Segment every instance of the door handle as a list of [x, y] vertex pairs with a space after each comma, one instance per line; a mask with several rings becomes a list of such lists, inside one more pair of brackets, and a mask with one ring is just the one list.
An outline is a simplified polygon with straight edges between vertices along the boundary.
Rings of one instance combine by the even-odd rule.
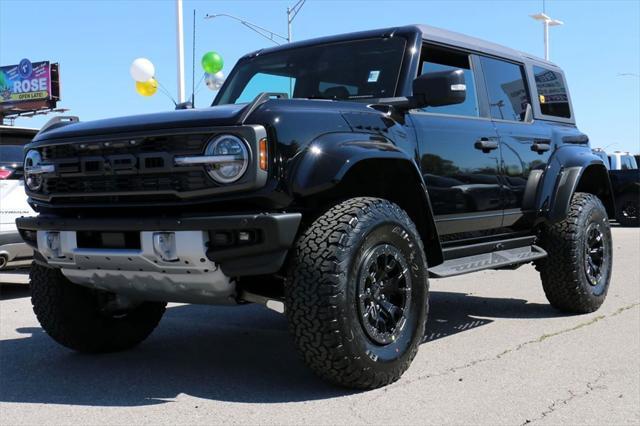
[[490, 151], [498, 148], [498, 142], [494, 140], [491, 140], [488, 138], [483, 137], [475, 142], [474, 147], [477, 149], [482, 150], [483, 153], [489, 153]]
[[549, 151], [551, 148], [550, 141], [536, 141], [538, 142], [534, 142], [531, 146], [531, 150], [540, 154], [544, 152]]

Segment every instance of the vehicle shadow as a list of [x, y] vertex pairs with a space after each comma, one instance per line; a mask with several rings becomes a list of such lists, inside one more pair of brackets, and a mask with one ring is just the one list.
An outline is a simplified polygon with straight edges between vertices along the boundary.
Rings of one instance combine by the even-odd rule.
[[29, 297], [30, 293], [29, 285], [27, 284], [0, 283], [0, 300], [7, 300], [19, 298], [24, 297]]
[[[183, 393], [201, 398], [231, 402], [270, 403], [327, 399], [349, 394], [354, 392], [330, 386], [313, 375], [300, 359], [287, 332], [286, 318], [261, 306], [219, 307], [182, 305], [169, 308], [159, 327], [149, 339], [136, 348], [126, 352], [93, 356], [77, 354], [56, 344], [38, 327], [17, 329], [24, 337], [0, 341], [0, 401], [105, 406], [141, 406], [165, 403]], [[487, 325], [499, 318], [540, 318], [558, 315], [549, 307], [514, 299], [490, 299], [449, 292], [432, 292], [431, 314], [423, 350], [434, 340]]]

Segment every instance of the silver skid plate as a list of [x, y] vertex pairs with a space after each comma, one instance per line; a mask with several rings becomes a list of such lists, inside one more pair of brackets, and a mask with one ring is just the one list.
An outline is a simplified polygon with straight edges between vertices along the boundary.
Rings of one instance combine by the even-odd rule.
[[137, 250], [121, 249], [90, 249], [77, 247], [76, 231], [59, 231], [59, 249], [55, 251], [50, 249], [47, 239], [47, 231], [38, 231], [37, 236], [39, 250], [51, 266], [60, 268], [62, 273], [73, 283], [110, 291], [141, 300], [154, 300], [172, 302], [216, 304], [228, 304], [235, 303], [235, 284], [230, 278], [224, 275], [214, 262], [210, 261], [206, 255], [207, 233], [202, 231], [175, 231], [175, 242], [178, 261], [165, 261], [155, 252], [153, 244], [153, 232], [140, 232], [141, 249]]

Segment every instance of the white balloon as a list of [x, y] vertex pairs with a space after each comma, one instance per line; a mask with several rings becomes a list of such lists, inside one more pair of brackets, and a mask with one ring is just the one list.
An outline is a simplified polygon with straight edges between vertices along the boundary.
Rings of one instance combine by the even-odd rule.
[[141, 82], [145, 82], [154, 77], [155, 73], [155, 68], [152, 62], [145, 58], [137, 58], [132, 62], [130, 69], [130, 73], [132, 77], [135, 81]]
[[212, 75], [207, 73], [206, 72], [205, 81], [207, 86], [210, 90], [215, 91], [220, 89], [225, 81], [224, 72], [220, 71]]

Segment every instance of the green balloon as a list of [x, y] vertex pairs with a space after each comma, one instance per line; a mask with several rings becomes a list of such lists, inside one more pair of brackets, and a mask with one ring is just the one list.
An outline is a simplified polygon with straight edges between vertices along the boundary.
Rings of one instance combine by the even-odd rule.
[[214, 74], [218, 72], [223, 69], [224, 62], [221, 56], [217, 52], [211, 51], [204, 54], [201, 61], [203, 70], [210, 74]]

